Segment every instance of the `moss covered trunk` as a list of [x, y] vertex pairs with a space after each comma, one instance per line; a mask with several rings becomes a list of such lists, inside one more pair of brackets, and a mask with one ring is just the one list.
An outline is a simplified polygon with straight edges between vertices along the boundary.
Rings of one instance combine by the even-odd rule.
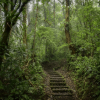
[[3, 60], [3, 56], [4, 56], [6, 49], [7, 51], [8, 46], [8, 42], [11, 29], [11, 22], [6, 21], [5, 25], [5, 29], [2, 35], [0, 43], [0, 69], [1, 71], [1, 67]]

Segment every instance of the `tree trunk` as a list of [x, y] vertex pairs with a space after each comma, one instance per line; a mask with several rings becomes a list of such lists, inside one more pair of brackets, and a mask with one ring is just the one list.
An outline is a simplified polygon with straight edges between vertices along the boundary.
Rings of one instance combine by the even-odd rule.
[[54, 1], [54, 29], [55, 27], [55, 0]]
[[31, 5], [27, 4], [27, 14], [28, 26], [30, 25], [30, 18], [29, 7]]
[[[14, 26], [18, 18], [18, 17], [23, 10], [23, 7], [31, 0], [25, 0], [22, 4], [20, 3], [21, 2], [17, 3], [18, 6], [16, 10], [14, 9], [14, 5], [13, 7], [10, 5], [9, 5], [8, 1], [4, 2], [3, 6], [4, 5], [5, 20], [5, 24], [4, 28], [5, 28], [1, 38], [0, 45], [0, 72], [1, 70], [1, 66], [3, 61], [3, 57], [5, 53], [8, 48], [8, 44], [10, 32], [12, 28], [12, 26]], [[12, 12], [11, 15], [8, 13], [9, 11]], [[9, 9], [9, 6], [11, 6], [11, 9]], [[16, 7], [16, 4], [15, 5]]]
[[26, 37], [27, 33], [26, 21], [27, 15], [26, 10], [26, 6], [24, 7], [23, 16], [23, 42], [27, 47], [27, 35]]
[[63, 6], [63, 8], [62, 9], [64, 18], [65, 20], [65, 13], [64, 8], [65, 0], [63, 0], [63, 4], [62, 2]]
[[5, 25], [5, 29], [2, 35], [2, 38], [0, 42], [0, 70], [1, 72], [1, 67], [3, 59], [3, 57], [5, 53], [6, 49], [7, 51], [8, 46], [8, 42], [11, 29], [11, 23], [6, 21]]
[[66, 0], [66, 10], [65, 23], [66, 21], [65, 26], [65, 31], [66, 41], [69, 45], [71, 41], [71, 39], [69, 31], [69, 7], [68, 9], [69, 4], [69, 0]]
[[33, 50], [32, 59], [33, 57], [33, 61], [34, 63], [35, 51], [35, 41], [36, 33], [37, 29], [36, 31], [38, 17], [38, 2], [37, 0], [37, 4], [36, 17], [35, 26], [35, 30], [34, 35], [32, 48]]
[[1, 5], [0, 8], [0, 18], [2, 14], [1, 13]]
[[44, 15], [45, 21], [45, 28], [47, 26], [46, 21], [46, 12], [45, 7], [43, 2]]
[[70, 44], [71, 43], [71, 39], [69, 29], [69, 0], [66, 0], [66, 10], [65, 23], [65, 30], [66, 42], [68, 43], [70, 51], [71, 50], [72, 51], [71, 54], [75, 54], [75, 49], [74, 45]]
[[[45, 7], [43, 2], [44, 15], [45, 23], [45, 27], [47, 27], [46, 20], [46, 16], [47, 18], [46, 13]], [[48, 47], [47, 42], [47, 38], [46, 40], [45, 43], [46, 41], [45, 48], [45, 58], [47, 58], [47, 51]], [[50, 13], [50, 12], [49, 11], [49, 13]]]

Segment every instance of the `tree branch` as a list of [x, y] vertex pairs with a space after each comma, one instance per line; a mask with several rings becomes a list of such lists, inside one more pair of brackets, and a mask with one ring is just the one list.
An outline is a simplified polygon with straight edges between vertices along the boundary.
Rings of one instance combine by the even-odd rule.
[[25, 0], [27, 1], [23, 2], [22, 6], [20, 7], [19, 11], [13, 19], [12, 24], [13, 26], [16, 22], [18, 17], [23, 10], [24, 6], [31, 0]]
[[51, 25], [48, 21], [44, 19], [45, 23], [46, 21], [51, 27]]
[[62, 5], [64, 3], [62, 2], [59, 0], [58, 0]]
[[14, 3], [13, 10], [15, 8], [17, 1], [18, 0], [15, 0]]

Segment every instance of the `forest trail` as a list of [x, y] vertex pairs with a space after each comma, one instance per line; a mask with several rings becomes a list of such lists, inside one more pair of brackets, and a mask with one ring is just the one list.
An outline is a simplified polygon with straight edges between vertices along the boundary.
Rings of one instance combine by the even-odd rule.
[[68, 87], [66, 84], [65, 80], [64, 80], [63, 76], [59, 75], [61, 74], [55, 71], [49, 71], [50, 77], [50, 87], [52, 91], [52, 94], [53, 100], [74, 100], [72, 96], [72, 92]]
[[[54, 71], [54, 68], [58, 67], [56, 66], [57, 67], [51, 66], [52, 64], [48, 66], [48, 64], [46, 64], [44, 68], [44, 70], [46, 74], [45, 85], [46, 83], [46, 89], [45, 90], [48, 95], [48, 99], [47, 97], [46, 100], [78, 100], [75, 95], [75, 92], [74, 94], [72, 90], [74, 89], [70, 88], [69, 84], [71, 83], [69, 82], [66, 82], [66, 78], [64, 74], [63, 76], [60, 68], [57, 69], [59, 70]], [[70, 79], [67, 81], [72, 81]], [[71, 85], [73, 85], [72, 82]], [[68, 83], [69, 83], [68, 85], [67, 83]]]

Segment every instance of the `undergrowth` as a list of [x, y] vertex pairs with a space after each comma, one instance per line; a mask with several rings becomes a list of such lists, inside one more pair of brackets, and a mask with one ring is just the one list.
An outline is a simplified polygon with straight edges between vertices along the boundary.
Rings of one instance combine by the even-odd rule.
[[76, 84], [77, 90], [78, 90], [78, 94], [79, 98], [81, 98], [83, 100], [100, 100], [100, 66], [98, 61], [96, 57], [89, 57], [83, 56], [85, 57], [80, 56], [76, 57], [77, 56], [72, 56], [71, 59], [73, 61], [69, 62], [70, 67], [70, 71], [71, 69], [72, 71], [73, 74], [71, 74], [75, 77], [73, 77]]
[[31, 62], [32, 59], [26, 55], [29, 55], [30, 57], [30, 52], [26, 52], [24, 48], [19, 48], [17, 47], [8, 51], [11, 51], [5, 55], [0, 74], [0, 100], [37, 100], [41, 99], [44, 95], [44, 90], [43, 77], [45, 76], [43, 72], [42, 67], [39, 62], [39, 60], [40, 59], [36, 58], [36, 62]]

